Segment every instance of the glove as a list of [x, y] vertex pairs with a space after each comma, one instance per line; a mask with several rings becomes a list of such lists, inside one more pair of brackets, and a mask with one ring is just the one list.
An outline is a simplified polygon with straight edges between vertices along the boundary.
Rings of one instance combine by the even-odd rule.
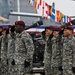
[[0, 32], [0, 37], [2, 34], [2, 32]]
[[63, 35], [63, 31], [65, 30], [61, 30], [59, 33], [59, 35]]
[[9, 34], [9, 28], [6, 29], [6, 34]]
[[8, 58], [7, 60], [7, 66], [8, 64]]
[[51, 34], [49, 38], [50, 39], [54, 38], [53, 37], [53, 34]]
[[14, 32], [15, 30], [15, 26], [11, 26], [11, 30], [9, 31]]
[[75, 67], [72, 67], [72, 72], [75, 73]]
[[59, 68], [59, 71], [62, 71], [63, 70], [61, 65]]
[[10, 63], [13, 65], [15, 65], [15, 60], [13, 59], [14, 60]]
[[25, 68], [29, 66], [30, 66], [30, 62], [29, 62], [25, 60], [24, 65]]
[[0, 61], [1, 63], [1, 59], [0, 57]]

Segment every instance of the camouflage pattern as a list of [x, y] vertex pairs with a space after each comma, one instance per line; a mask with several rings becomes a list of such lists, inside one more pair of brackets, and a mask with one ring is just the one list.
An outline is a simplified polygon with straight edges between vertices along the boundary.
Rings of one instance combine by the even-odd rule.
[[2, 36], [0, 36], [0, 75], [2, 75], [1, 72], [1, 46]]
[[[24, 31], [22, 33], [18, 34], [16, 34], [15, 47], [15, 51], [14, 58], [16, 66], [17, 75], [27, 75], [25, 74], [29, 75], [30, 70], [31, 71], [33, 59], [34, 48], [33, 43], [31, 36]], [[31, 63], [30, 64], [28, 67], [24, 67], [25, 63], [25, 60]]]
[[[63, 71], [63, 75], [72, 75], [71, 72], [72, 74], [71, 70], [72, 72], [72, 67], [75, 67], [75, 37], [71, 36], [73, 37], [70, 37], [64, 40], [63, 43], [63, 52], [62, 65]], [[66, 72], [66, 73], [65, 74], [65, 72]]]
[[75, 75], [72, 71], [73, 70], [68, 69], [64, 69], [63, 72], [63, 74], [61, 75]]
[[62, 72], [58, 70], [60, 69], [57, 67], [53, 67], [51, 68], [52, 74], [53, 75], [62, 75]]
[[8, 40], [7, 35], [3, 35], [1, 45], [1, 69], [2, 75], [8, 75], [8, 68], [7, 55], [7, 50]]
[[62, 61], [62, 56], [61, 55], [62, 51], [61, 53], [62, 49], [63, 46], [62, 43], [61, 39], [62, 41], [62, 36], [57, 35], [59, 36], [55, 37], [53, 37], [51, 41], [52, 43], [52, 55], [51, 62], [51, 66], [53, 73], [53, 75], [61, 75], [62, 73], [59, 69], [60, 65], [61, 67]]
[[51, 60], [52, 52], [52, 48], [51, 39], [47, 38], [46, 41], [45, 47], [44, 58], [44, 63], [45, 71], [45, 75], [51, 75]]
[[15, 69], [15, 65], [12, 64], [12, 62], [14, 59], [15, 46], [15, 33], [12, 33], [8, 34], [8, 48], [7, 52], [8, 62], [9, 66], [8, 64], [9, 68], [8, 66], [9, 72], [9, 74], [12, 75], [16, 75], [15, 72], [16, 74]]

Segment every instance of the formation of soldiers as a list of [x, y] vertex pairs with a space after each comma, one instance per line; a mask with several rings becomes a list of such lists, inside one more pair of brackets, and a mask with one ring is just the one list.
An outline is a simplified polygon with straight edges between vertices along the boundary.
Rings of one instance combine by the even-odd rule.
[[[33, 58], [34, 48], [33, 42], [31, 36], [27, 33], [26, 33], [24, 29], [25, 27], [25, 23], [22, 21], [16, 21], [15, 24], [15, 26], [11, 26], [11, 28], [7, 29], [6, 33], [4, 35], [0, 36], [0, 75], [30, 75], [30, 74], [32, 67]], [[15, 32], [14, 30], [15, 28]]]
[[59, 27], [55, 28], [52, 26], [48, 26], [50, 27], [46, 27], [45, 31], [46, 37], [46, 43], [45, 47], [44, 60], [45, 74], [46, 75], [75, 75], [75, 37], [73, 35], [73, 27], [71, 26], [66, 26], [62, 29]]
[[[31, 36], [27, 33], [26, 32], [24, 29], [25, 28], [25, 24], [24, 22], [20, 20], [21, 21], [16, 21], [14, 25], [14, 26], [9, 27], [2, 35], [1, 30], [1, 26], [0, 29], [0, 75], [31, 75], [31, 71], [33, 67], [32, 65], [33, 63], [33, 56], [35, 52], [34, 49], [35, 51], [34, 43], [32, 42], [34, 42]], [[47, 28], [46, 26], [44, 33], [42, 33], [42, 40], [44, 40], [43, 42], [45, 43], [44, 48], [45, 46], [44, 55], [44, 60], [42, 60], [44, 64], [45, 74], [46, 75], [75, 75], [75, 37], [73, 35], [73, 27], [71, 26], [65, 26], [63, 29], [59, 27], [49, 26]], [[35, 45], [37, 43], [36, 41]], [[40, 56], [41, 58], [41, 55]]]

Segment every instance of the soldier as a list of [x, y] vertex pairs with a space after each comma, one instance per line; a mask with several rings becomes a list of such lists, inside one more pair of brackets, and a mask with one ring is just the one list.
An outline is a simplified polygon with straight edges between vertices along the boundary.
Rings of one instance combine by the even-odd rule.
[[10, 31], [8, 35], [8, 46], [7, 51], [8, 63], [9, 64], [8, 67], [8, 71], [10, 75], [16, 75], [15, 72], [16, 74], [15, 69], [14, 57], [15, 47], [15, 34], [16, 36], [15, 31], [15, 26], [14, 25], [10, 27]]
[[[52, 41], [52, 54], [51, 63], [51, 67], [53, 75], [61, 75], [62, 73], [62, 72], [59, 68], [61, 65], [61, 61], [62, 63], [61, 59], [62, 61], [61, 54], [61, 50], [60, 46], [62, 46], [61, 41], [59, 41], [59, 33], [61, 30], [61, 28], [60, 27], [56, 27], [53, 33], [53, 37], [51, 41]], [[62, 38], [61, 39], [62, 41]], [[60, 43], [60, 44], [59, 45], [59, 43]]]
[[0, 26], [0, 37], [2, 34], [3, 27], [1, 26]]
[[52, 45], [51, 40], [53, 36], [53, 32], [54, 28], [53, 26], [48, 26], [50, 27], [46, 27], [45, 31], [46, 29], [46, 34], [45, 32], [46, 36], [46, 42], [45, 46], [44, 59], [44, 63], [45, 71], [45, 75], [51, 75], [51, 62], [52, 50]]
[[63, 42], [63, 51], [62, 64], [63, 71], [63, 75], [75, 75], [75, 37], [73, 37], [73, 27], [71, 26], [66, 26], [64, 29], [64, 37], [66, 37], [66, 38]]
[[2, 75], [1, 72], [1, 46], [2, 36], [0, 36], [0, 75]]
[[[30, 75], [30, 72], [32, 68], [33, 56], [34, 51], [34, 47], [32, 39], [30, 35], [26, 33], [24, 29], [25, 27], [25, 23], [24, 22], [20, 20], [21, 21], [16, 21], [15, 24], [16, 37], [15, 42], [15, 51], [14, 58], [16, 66], [17, 74], [18, 75]], [[17, 36], [17, 34], [18, 34], [18, 35]]]
[[2, 34], [3, 27], [1, 25], [0, 28], [0, 75], [1, 73], [1, 46]]
[[1, 69], [2, 75], [8, 75], [8, 62], [7, 55], [7, 51], [8, 41], [7, 34], [6, 34], [2, 36], [1, 47]]

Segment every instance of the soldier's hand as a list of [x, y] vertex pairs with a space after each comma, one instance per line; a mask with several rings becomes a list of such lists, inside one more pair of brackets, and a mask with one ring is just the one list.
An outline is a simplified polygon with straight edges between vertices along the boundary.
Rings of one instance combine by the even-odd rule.
[[13, 26], [15, 25], [11, 26], [11, 30], [9, 31], [14, 32], [15, 30], [15, 26]]
[[10, 63], [13, 65], [15, 65], [15, 60], [13, 59], [14, 60]]
[[29, 62], [25, 60], [24, 65], [25, 68], [29, 66], [30, 66], [30, 62]]
[[63, 35], [63, 31], [65, 30], [61, 30], [59, 33], [59, 35]]
[[6, 34], [9, 34], [9, 28], [6, 29]]
[[1, 59], [0, 57], [0, 61], [1, 63]]
[[62, 71], [63, 70], [61, 65], [59, 68], [59, 71]]
[[8, 64], [8, 58], [7, 60], [7, 66]]
[[75, 73], [75, 67], [72, 67], [72, 72]]

